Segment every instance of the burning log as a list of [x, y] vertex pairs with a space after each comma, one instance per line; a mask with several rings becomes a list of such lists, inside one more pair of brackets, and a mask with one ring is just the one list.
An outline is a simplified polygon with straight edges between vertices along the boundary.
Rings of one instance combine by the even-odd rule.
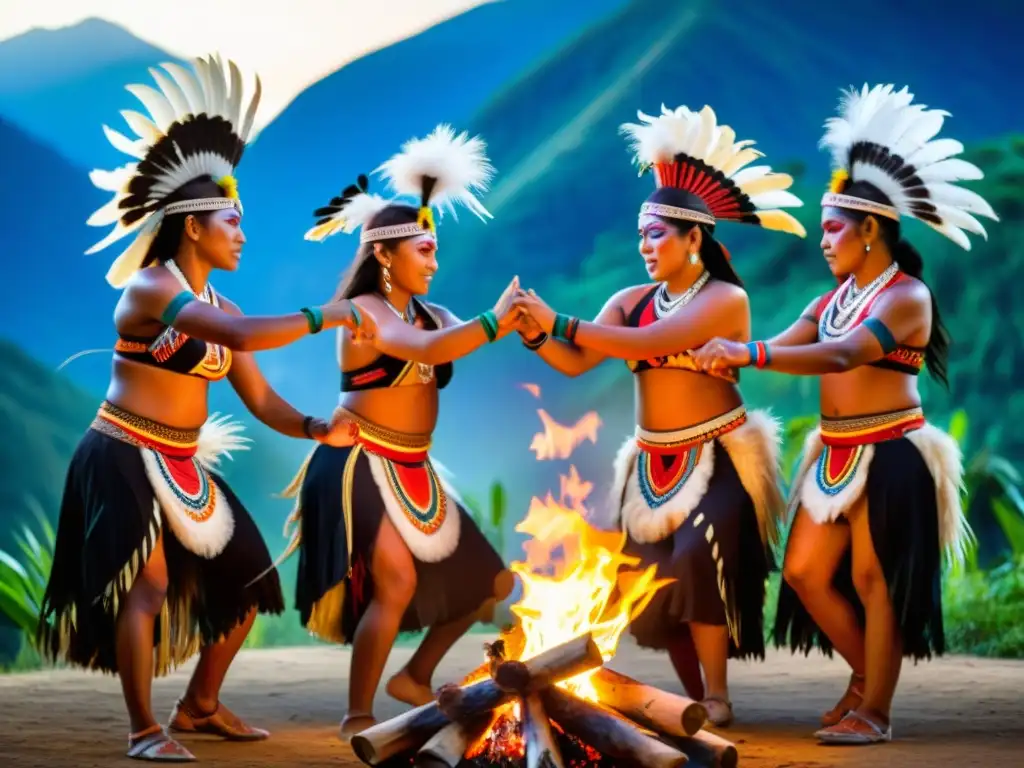
[[419, 768], [456, 768], [462, 761], [465, 754], [473, 742], [480, 738], [494, 720], [489, 713], [465, 722], [451, 722], [436, 733], [419, 751], [414, 764]]
[[[603, 660], [600, 651], [589, 633], [541, 653], [524, 663], [528, 676], [527, 684], [509, 689], [502, 688], [494, 679], [488, 678], [461, 688], [458, 694], [447, 696], [445, 710], [457, 720], [465, 722], [490, 713], [494, 708], [512, 699], [516, 694], [542, 690], [555, 683], [601, 666]], [[356, 754], [365, 764], [374, 765], [406, 751], [418, 749], [436, 733], [453, 721], [442, 710], [438, 701], [433, 701], [369, 728], [352, 737], [351, 745]]]
[[705, 706], [688, 698], [664, 691], [652, 686], [644, 684], [603, 666], [590, 679], [600, 702], [648, 729], [675, 737], [690, 737], [699, 732], [708, 718]]
[[526, 747], [526, 768], [564, 768], [563, 759], [553, 736], [546, 711], [539, 695], [534, 693], [521, 700], [523, 737]]
[[689, 755], [704, 764], [716, 768], [735, 768], [738, 764], [738, 753], [734, 744], [719, 736], [706, 730], [701, 730], [691, 737], [678, 739], [681, 748]]
[[592, 747], [607, 756], [650, 768], [676, 768], [685, 764], [689, 760], [683, 752], [643, 732], [626, 718], [616, 716], [591, 703], [581, 699], [568, 692], [551, 686], [542, 692], [542, 699], [549, 716], [566, 730], [574, 733]]

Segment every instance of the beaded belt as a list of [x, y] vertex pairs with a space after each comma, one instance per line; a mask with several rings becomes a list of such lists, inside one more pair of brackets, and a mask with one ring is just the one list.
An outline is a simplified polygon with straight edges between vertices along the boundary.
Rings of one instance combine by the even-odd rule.
[[344, 418], [351, 420], [359, 429], [357, 440], [368, 451], [390, 459], [407, 462], [425, 461], [432, 443], [430, 434], [413, 434], [400, 432], [375, 423], [339, 405], [334, 415], [343, 414]]
[[747, 418], [745, 406], [742, 405], [730, 411], [699, 424], [671, 431], [659, 431], [647, 430], [637, 426], [635, 432], [635, 436], [638, 447], [650, 453], [667, 452], [676, 452], [696, 445], [705, 443], [730, 432], [744, 424]]
[[103, 401], [90, 427], [100, 433], [135, 446], [150, 448], [170, 456], [187, 457], [195, 455], [200, 433], [200, 429], [182, 429], [168, 426], [125, 410], [107, 401]]
[[820, 430], [822, 442], [826, 445], [835, 446], [852, 446], [876, 443], [899, 438], [909, 432], [924, 426], [925, 418], [921, 406], [908, 409], [877, 414], [845, 418], [821, 418]]

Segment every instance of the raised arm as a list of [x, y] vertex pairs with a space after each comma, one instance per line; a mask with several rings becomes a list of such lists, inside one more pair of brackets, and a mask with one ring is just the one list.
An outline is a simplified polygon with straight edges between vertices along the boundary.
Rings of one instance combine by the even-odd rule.
[[519, 284], [514, 278], [493, 309], [485, 311], [472, 320], [462, 322], [446, 311], [444, 327], [436, 330], [425, 330], [411, 325], [385, 305], [383, 299], [372, 295], [359, 296], [353, 300], [359, 308], [370, 312], [377, 319], [377, 329], [373, 344], [381, 352], [396, 358], [432, 365], [439, 365], [462, 358], [484, 345], [506, 335], [514, 325], [511, 299]]
[[540, 308], [530, 296], [516, 300], [529, 311], [547, 333], [554, 333], [558, 319], [556, 336], [569, 335], [577, 346], [591, 349], [608, 357], [627, 360], [638, 360], [676, 353], [699, 346], [725, 329], [728, 336], [743, 340], [749, 337], [749, 309], [746, 294], [742, 289], [727, 283], [714, 283], [701, 292], [684, 312], [678, 312], [642, 328], [607, 325], [595, 322], [586, 322], [564, 316], [554, 316]]
[[708, 369], [751, 365], [792, 375], [821, 375], [844, 372], [877, 361], [903, 343], [926, 334], [931, 322], [931, 304], [928, 288], [918, 282], [894, 287], [878, 299], [870, 314], [857, 328], [842, 339], [803, 345], [776, 347], [770, 343], [754, 342], [745, 345], [717, 339], [709, 343], [696, 354], [699, 362]]
[[[553, 338], [540, 327], [532, 318], [528, 318], [525, 323], [526, 330], [519, 330], [525, 345], [536, 352], [540, 358], [552, 368], [569, 377], [575, 377], [591, 370], [606, 359], [607, 355], [594, 349], [580, 347], [568, 341]], [[622, 327], [625, 323], [626, 313], [626, 305], [638, 289], [634, 286], [618, 292], [609, 299], [598, 313], [593, 322], [597, 324]]]
[[796, 321], [783, 331], [765, 342], [772, 345], [772, 347], [795, 346], [811, 344], [817, 341], [818, 331], [817, 307], [823, 297], [818, 297], [807, 306]]
[[[275, 431], [291, 437], [312, 439], [333, 444], [344, 444], [347, 430], [336, 427], [333, 435], [327, 420], [302, 414], [281, 397], [268, 383], [259, 368], [253, 354], [246, 352], [235, 352], [228, 379], [246, 407], [257, 419]], [[244, 317], [238, 307], [226, 299], [220, 297], [224, 312], [234, 317]]]
[[187, 335], [237, 351], [256, 351], [282, 347], [312, 333], [344, 325], [354, 329], [364, 319], [353, 314], [350, 301], [344, 300], [286, 315], [249, 317], [229, 312], [197, 299], [191, 291], [184, 290], [175, 278], [163, 270], [150, 269], [141, 271], [126, 290], [126, 303], [134, 314], [144, 315], [146, 321], [172, 327]]

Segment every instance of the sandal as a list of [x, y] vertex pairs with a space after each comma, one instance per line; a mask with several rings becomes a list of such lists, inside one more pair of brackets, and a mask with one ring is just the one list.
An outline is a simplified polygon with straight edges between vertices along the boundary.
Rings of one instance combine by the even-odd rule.
[[249, 726], [219, 702], [215, 710], [209, 714], [202, 714], [190, 708], [182, 697], [176, 702], [169, 725], [169, 731], [180, 733], [199, 733], [216, 735], [231, 741], [259, 741], [269, 737], [269, 731]]
[[372, 714], [351, 714], [345, 716], [342, 720], [339, 727], [339, 738], [343, 741], [347, 742], [355, 735], [377, 724], [376, 720]]
[[846, 745], [863, 745], [887, 742], [892, 740], [892, 733], [891, 724], [881, 725], [854, 710], [849, 710], [839, 722], [834, 726], [817, 731], [815, 735], [820, 741], [827, 744]]
[[860, 705], [863, 697], [864, 676], [852, 673], [848, 686], [838, 703], [830, 710], [822, 715], [821, 724], [823, 728], [828, 728], [838, 724], [850, 709]]
[[707, 712], [707, 721], [715, 726], [722, 727], [726, 727], [733, 722], [733, 708], [730, 701], [721, 697], [709, 696], [703, 699], [700, 703], [704, 706]]
[[152, 728], [138, 733], [129, 735], [129, 748], [126, 754], [128, 758], [149, 761], [172, 762], [193, 762], [198, 759], [181, 744], [169, 736], [161, 726], [157, 725]]

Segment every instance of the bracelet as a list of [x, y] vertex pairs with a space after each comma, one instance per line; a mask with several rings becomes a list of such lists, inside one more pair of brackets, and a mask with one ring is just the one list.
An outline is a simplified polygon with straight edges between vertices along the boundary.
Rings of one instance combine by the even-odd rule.
[[361, 325], [362, 319], [361, 315], [357, 306], [353, 302], [349, 301], [350, 312], [352, 316], [354, 324], [357, 328]]
[[763, 368], [770, 364], [771, 360], [770, 348], [762, 341], [750, 342], [745, 345], [750, 353], [751, 363], [758, 368]]
[[311, 426], [314, 420], [314, 416], [307, 416], [303, 419], [302, 428], [303, 432], [307, 438], [314, 439], [314, 437], [311, 430]]
[[479, 315], [477, 319], [479, 320], [483, 328], [489, 342], [493, 342], [496, 338], [498, 333], [498, 322], [495, 313], [491, 310], [487, 310]]
[[556, 315], [551, 334], [554, 338], [572, 342], [575, 337], [580, 319], [559, 313]]
[[324, 321], [322, 311], [318, 308], [308, 308], [304, 307], [299, 311], [306, 316], [310, 334], [317, 334], [322, 330]]
[[524, 336], [522, 336], [522, 342], [524, 346], [532, 351], [536, 351], [547, 341], [549, 337], [547, 333], [542, 331], [538, 336], [533, 339], [528, 339]]

